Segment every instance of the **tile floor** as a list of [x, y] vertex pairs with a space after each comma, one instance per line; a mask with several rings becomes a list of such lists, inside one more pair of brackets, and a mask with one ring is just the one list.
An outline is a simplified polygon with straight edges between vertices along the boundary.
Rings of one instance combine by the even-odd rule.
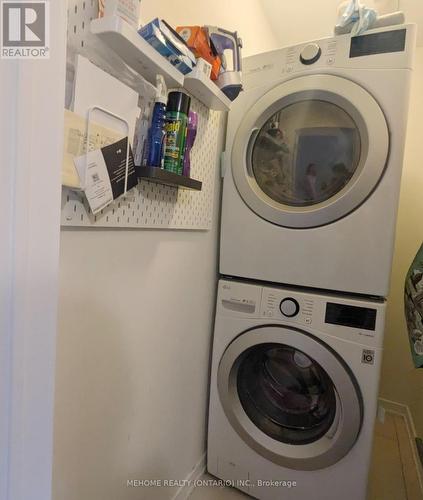
[[[386, 413], [384, 424], [376, 423], [373, 457], [370, 475], [368, 500], [423, 500], [423, 495], [420, 487], [412, 451], [404, 419], [400, 416]], [[232, 488], [224, 488], [202, 487], [194, 490], [188, 500], [246, 500], [250, 497]], [[206, 475], [206, 479], [211, 477]]]

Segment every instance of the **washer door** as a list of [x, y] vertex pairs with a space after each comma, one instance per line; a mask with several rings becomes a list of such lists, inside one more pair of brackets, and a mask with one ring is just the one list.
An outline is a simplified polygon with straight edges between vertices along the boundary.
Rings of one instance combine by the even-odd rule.
[[278, 326], [254, 328], [240, 335], [228, 346], [221, 359], [218, 371], [218, 392], [226, 415], [234, 429], [249, 446], [265, 458], [279, 465], [298, 470], [314, 470], [327, 467], [337, 462], [348, 453], [358, 438], [362, 422], [362, 402], [357, 383], [345, 363], [327, 346], [308, 334], [299, 330]]
[[324, 225], [338, 220], [358, 207], [373, 191], [383, 174], [389, 151], [389, 131], [384, 115], [375, 99], [359, 85], [340, 77], [325, 75], [314, 75], [298, 78], [281, 84], [264, 95], [246, 114], [236, 134], [231, 157], [233, 177], [238, 190], [245, 203], [260, 217], [278, 225], [293, 228], [306, 228]]

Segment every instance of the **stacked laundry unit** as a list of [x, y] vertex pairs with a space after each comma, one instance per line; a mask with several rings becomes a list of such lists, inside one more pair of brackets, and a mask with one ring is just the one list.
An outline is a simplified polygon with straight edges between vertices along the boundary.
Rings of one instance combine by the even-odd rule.
[[343, 35], [258, 55], [244, 60], [245, 89], [230, 111], [225, 159], [220, 272], [212, 363], [208, 443], [208, 471], [258, 499], [317, 500], [365, 500], [383, 346], [385, 303], [389, 285], [406, 129], [409, 91], [415, 36], [413, 24], [373, 30], [361, 36]]

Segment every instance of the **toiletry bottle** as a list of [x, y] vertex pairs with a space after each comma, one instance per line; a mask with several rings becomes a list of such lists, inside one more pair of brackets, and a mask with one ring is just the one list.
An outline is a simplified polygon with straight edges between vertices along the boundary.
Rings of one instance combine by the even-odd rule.
[[167, 90], [163, 75], [157, 75], [157, 88], [150, 129], [148, 135], [146, 157], [146, 166], [153, 167], [161, 167], [163, 151], [163, 143], [165, 135], [166, 104], [167, 100]]
[[[136, 138], [135, 136], [133, 151], [134, 149], [134, 160], [136, 166], [147, 165], [147, 160], [144, 153], [147, 149], [146, 147], [148, 139], [148, 134], [150, 126], [150, 107], [146, 106], [143, 110], [138, 122], [136, 130]], [[145, 157], [145, 163], [142, 162]]]
[[190, 169], [191, 163], [190, 154], [196, 138], [198, 125], [198, 117], [197, 113], [193, 111], [189, 111], [188, 123], [186, 145], [184, 159], [183, 175], [189, 177], [190, 175]]
[[177, 174], [182, 175], [183, 171], [183, 162], [185, 150], [189, 110], [191, 101], [189, 96], [182, 92], [170, 92], [168, 99], [166, 117], [166, 124], [165, 128], [166, 132], [164, 159], [164, 169]]

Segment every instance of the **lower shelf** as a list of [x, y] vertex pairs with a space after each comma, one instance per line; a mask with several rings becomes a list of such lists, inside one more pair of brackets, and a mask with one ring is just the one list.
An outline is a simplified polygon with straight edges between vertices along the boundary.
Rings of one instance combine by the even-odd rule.
[[137, 173], [139, 178], [158, 183], [179, 188], [198, 191], [202, 191], [202, 182], [191, 178], [173, 173], [157, 167], [137, 167]]

